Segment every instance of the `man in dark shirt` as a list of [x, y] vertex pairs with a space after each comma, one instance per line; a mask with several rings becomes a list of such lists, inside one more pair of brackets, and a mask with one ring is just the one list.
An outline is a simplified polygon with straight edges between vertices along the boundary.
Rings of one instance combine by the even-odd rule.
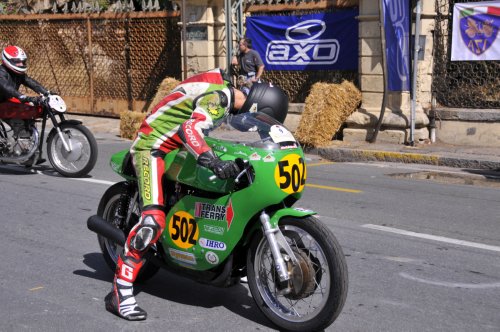
[[261, 77], [263, 74], [265, 66], [258, 52], [251, 48], [251, 40], [247, 38], [242, 38], [239, 42], [239, 52], [238, 56], [233, 57], [232, 64], [239, 67], [238, 76], [239, 74], [239, 81], [238, 85], [245, 92], [245, 86], [249, 89], [251, 85], [256, 82], [260, 82]]

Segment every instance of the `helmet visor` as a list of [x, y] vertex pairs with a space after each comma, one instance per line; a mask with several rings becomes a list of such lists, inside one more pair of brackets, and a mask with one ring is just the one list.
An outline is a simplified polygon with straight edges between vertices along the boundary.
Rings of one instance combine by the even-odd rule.
[[24, 59], [20, 58], [12, 58], [8, 60], [12, 65], [18, 68], [26, 68], [27, 66], [27, 60], [25, 57]]

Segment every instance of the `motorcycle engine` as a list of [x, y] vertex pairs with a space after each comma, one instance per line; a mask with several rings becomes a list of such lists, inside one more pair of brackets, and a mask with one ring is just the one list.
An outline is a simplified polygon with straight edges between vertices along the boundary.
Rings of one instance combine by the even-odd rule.
[[2, 155], [12, 157], [17, 157], [29, 152], [31, 148], [33, 143], [31, 137], [31, 130], [29, 129], [29, 125], [26, 121], [17, 119], [11, 119], [3, 122], [0, 128], [0, 151]]

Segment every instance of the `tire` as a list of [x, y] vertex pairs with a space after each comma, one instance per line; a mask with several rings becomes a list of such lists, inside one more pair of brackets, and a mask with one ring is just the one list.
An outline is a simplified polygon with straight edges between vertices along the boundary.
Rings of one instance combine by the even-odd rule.
[[56, 129], [53, 129], [50, 133], [47, 140], [47, 152], [48, 158], [53, 167], [62, 175], [68, 177], [82, 177], [88, 174], [93, 168], [97, 160], [98, 149], [96, 141], [92, 133], [84, 126], [80, 124], [67, 123], [63, 123], [60, 128], [67, 142], [70, 142], [73, 149], [68, 154]]
[[278, 290], [283, 292], [288, 284], [280, 283], [274, 265], [267, 239], [260, 234], [254, 237], [247, 255], [247, 266], [248, 282], [251, 293], [257, 305], [264, 315], [281, 329], [289, 331], [320, 331], [332, 324], [341, 312], [347, 296], [348, 282], [347, 267], [343, 253], [339, 244], [332, 232], [317, 219], [313, 217], [300, 218], [286, 217], [280, 220], [279, 226], [289, 245], [300, 263], [293, 268], [291, 261], [286, 263], [292, 274], [290, 292], [278, 294]]
[[[130, 191], [130, 184], [126, 182], [119, 182], [110, 187], [104, 194], [99, 204], [97, 214], [110, 223], [114, 224], [115, 227], [122, 229], [127, 236], [130, 230], [138, 221], [140, 216], [140, 212], [138, 202], [134, 205], [133, 211], [127, 212], [127, 216], [130, 214], [129, 224], [117, 225], [115, 219], [115, 215], [117, 211], [119, 202], [122, 197], [122, 194], [127, 194], [130, 200], [132, 199]], [[114, 273], [115, 271], [118, 258], [123, 251], [123, 247], [118, 245], [102, 236], [98, 235], [97, 236], [100, 248], [107, 265]], [[146, 261], [139, 273], [135, 282], [145, 282], [155, 275], [160, 268]]]

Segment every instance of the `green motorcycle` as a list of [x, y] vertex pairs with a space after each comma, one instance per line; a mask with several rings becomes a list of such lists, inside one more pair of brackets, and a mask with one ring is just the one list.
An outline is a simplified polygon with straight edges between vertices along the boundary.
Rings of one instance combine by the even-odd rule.
[[[314, 216], [315, 212], [292, 206], [302, 195], [307, 176], [304, 153], [292, 134], [276, 120], [262, 113], [247, 113], [229, 117], [226, 124], [240, 131], [237, 142], [225, 139], [229, 130], [217, 130], [206, 137], [206, 141], [222, 160], [236, 160], [241, 172], [235, 179], [220, 180], [208, 169], [198, 165], [194, 157], [186, 149], [179, 149], [165, 155], [166, 171], [163, 182], [164, 192], [169, 194], [166, 210], [166, 227], [160, 239], [146, 254], [147, 261], [137, 280], [144, 281], [152, 277], [160, 267], [200, 282], [216, 286], [227, 287], [238, 283], [242, 277], [247, 277], [250, 291], [258, 307], [280, 329], [295, 331], [314, 331], [326, 328], [338, 317], [346, 300], [348, 280], [346, 262], [340, 245], [330, 230]], [[141, 214], [138, 198], [138, 191], [128, 151], [122, 151], [112, 156], [111, 167], [126, 180], [115, 184], [103, 194], [96, 215], [89, 218], [87, 227], [98, 234], [98, 241], [106, 262], [113, 271], [126, 239], [126, 235], [138, 221]]]

